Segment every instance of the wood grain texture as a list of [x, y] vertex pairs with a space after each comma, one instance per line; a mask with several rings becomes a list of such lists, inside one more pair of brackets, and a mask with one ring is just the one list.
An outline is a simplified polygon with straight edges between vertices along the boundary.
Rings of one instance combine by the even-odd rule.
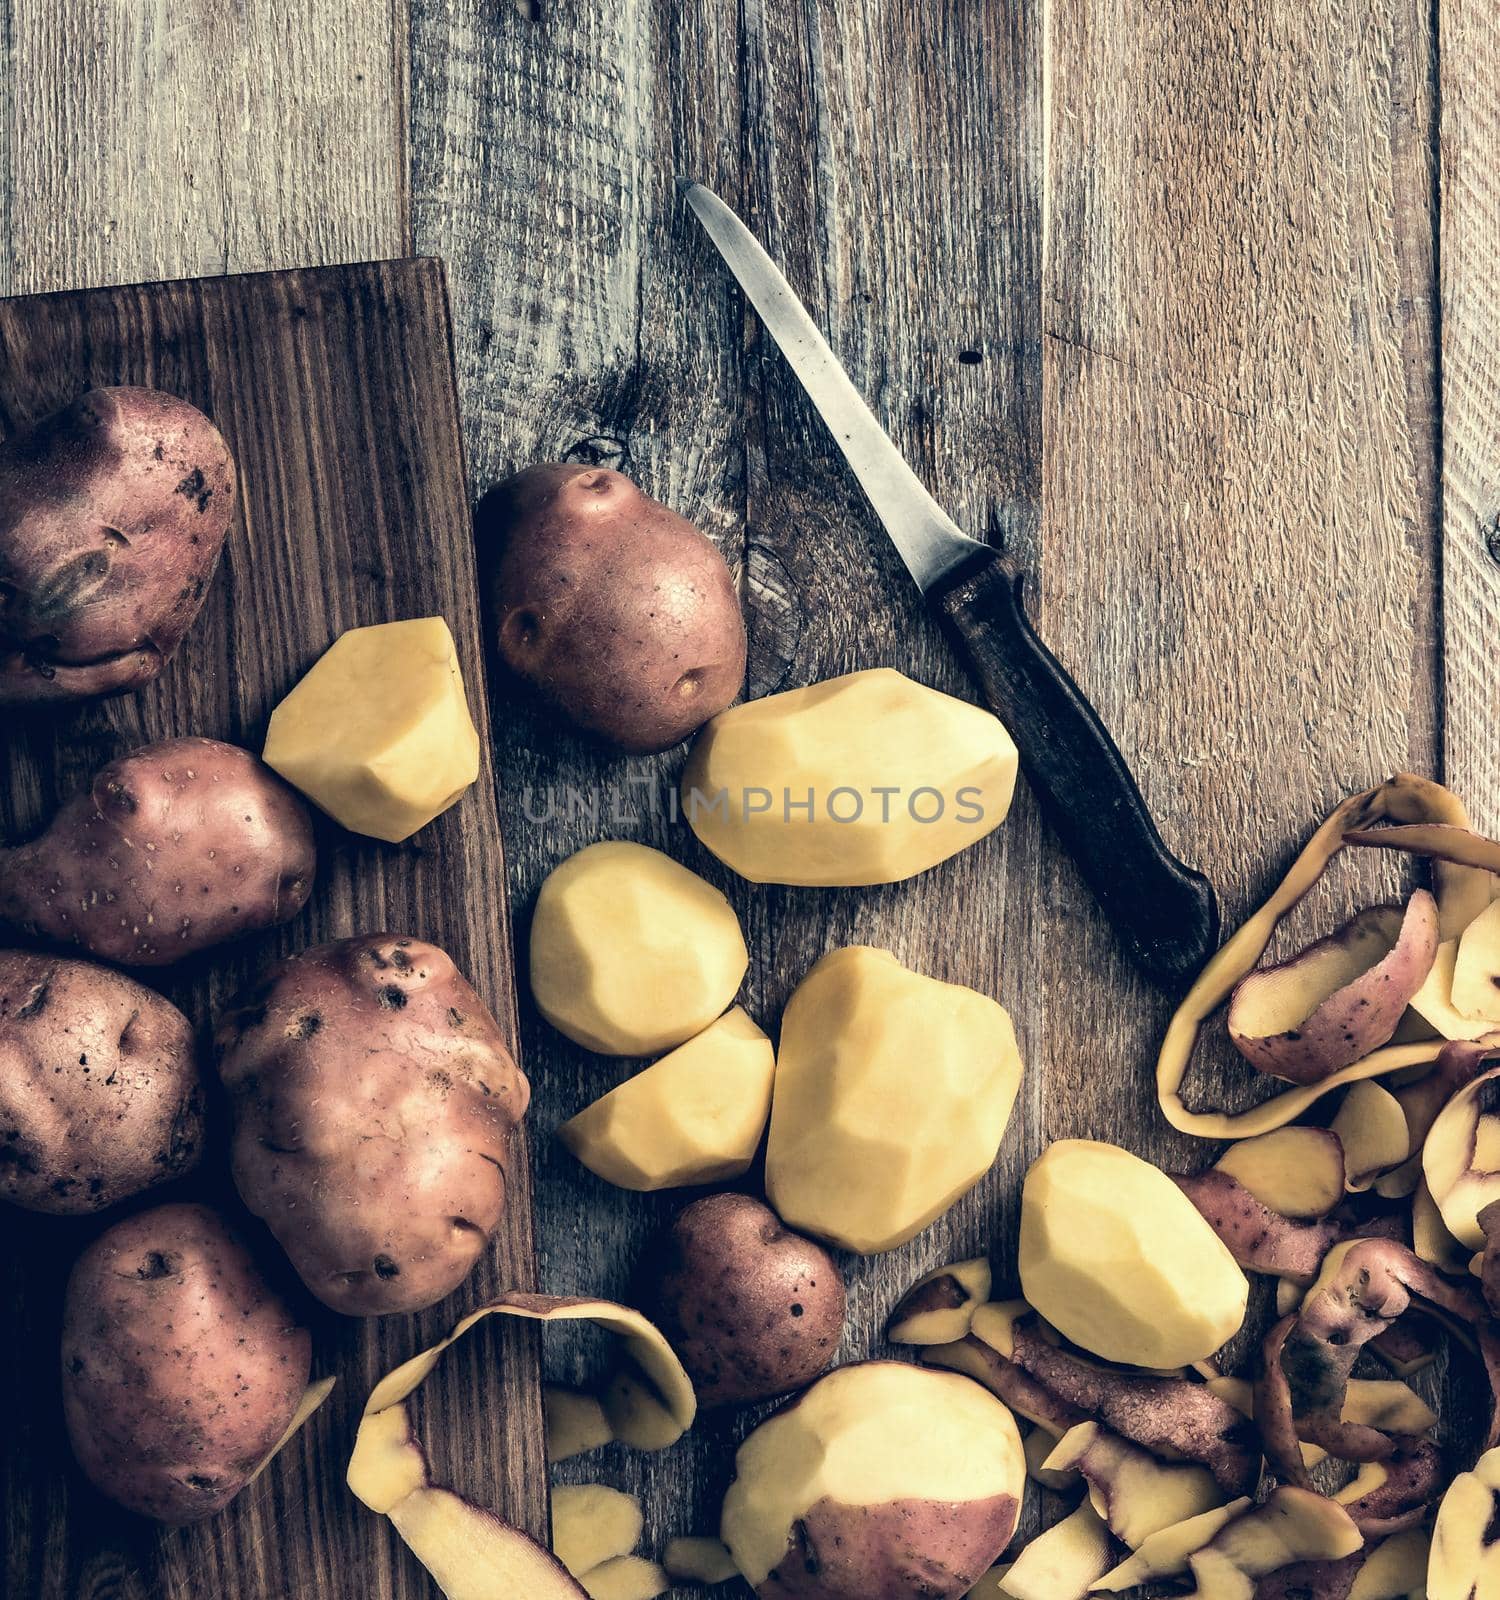
[[170, 0], [16, 0], [4, 8], [0, 105], [4, 248], [0, 252], [0, 293], [8, 294], [397, 256], [405, 251], [405, 0]]
[[[397, 617], [444, 614], [452, 625], [474, 704], [483, 710], [484, 672], [442, 269], [431, 261], [12, 300], [0, 304], [0, 427], [7, 433], [94, 384], [131, 381], [164, 388], [198, 403], [222, 427], [239, 463], [243, 497], [204, 611], [173, 666], [143, 694], [50, 716], [7, 720], [0, 780], [0, 838], [24, 837], [113, 754], [146, 740], [192, 731], [260, 749], [269, 710], [342, 629]], [[0, 1237], [0, 1413], [9, 1418], [0, 1450], [3, 1592], [13, 1596], [195, 1600], [201, 1596], [425, 1597], [429, 1581], [382, 1522], [355, 1503], [342, 1482], [356, 1418], [375, 1377], [443, 1333], [463, 1308], [500, 1289], [532, 1284], [529, 1177], [519, 1158], [503, 1229], [475, 1273], [449, 1301], [419, 1316], [358, 1321], [315, 1312], [315, 1372], [340, 1375], [333, 1399], [267, 1473], [222, 1515], [179, 1533], [164, 1533], [109, 1506], [72, 1470], [59, 1423], [55, 1365], [60, 1288], [74, 1254], [109, 1219], [65, 1224], [12, 1212]], [[318, 882], [310, 905], [293, 923], [157, 976], [162, 987], [202, 1026], [264, 962], [313, 942], [381, 929], [420, 934], [447, 949], [515, 1039], [509, 919], [492, 772], [487, 763], [476, 788], [408, 846], [383, 847], [323, 826]], [[543, 1527], [541, 1422], [532, 1333], [498, 1326], [457, 1349], [421, 1395], [437, 1473], [459, 1470], [474, 1495], [533, 1529]], [[181, 1189], [235, 1205], [222, 1146]]]
[[[417, 0], [412, 51], [413, 214], [418, 247], [449, 258], [459, 307], [458, 366], [477, 493], [510, 468], [539, 458], [606, 459], [706, 528], [739, 570], [750, 622], [750, 693], [760, 694], [859, 667], [889, 663], [953, 692], [972, 692], [825, 433], [672, 189], [678, 173], [709, 183], [760, 230], [900, 444], [944, 504], [974, 533], [1005, 532], [1020, 557], [1034, 556], [1039, 460], [1039, 41], [1033, 8], [972, 7], [953, 0], [914, 12], [893, 0], [739, 8], [640, 0], [609, 8]], [[1017, 1126], [991, 1179], [909, 1249], [849, 1265], [852, 1307], [845, 1355], [868, 1354], [897, 1295], [927, 1265], [984, 1247], [997, 1221], [1014, 1221], [1017, 1178], [1036, 1145], [1044, 1052], [1036, 972], [1038, 821], [1024, 798], [1001, 834], [912, 884], [842, 893], [756, 888], [728, 876], [665, 811], [682, 755], [624, 762], [566, 737], [497, 681], [496, 751], [515, 900], [522, 917], [544, 873], [573, 850], [604, 836], [661, 844], [724, 887], [741, 913], [752, 952], [747, 1008], [773, 1030], [790, 989], [823, 951], [849, 941], [884, 944], [921, 969], [996, 993], [1014, 1012], [1033, 1067]], [[584, 1173], [550, 1136], [557, 1125], [631, 1069], [570, 1046], [523, 1004], [523, 1040], [539, 1089], [535, 1144], [543, 1279], [549, 1288], [626, 1294], [644, 1248], [685, 1196], [626, 1196]], [[563, 1469], [646, 1494], [648, 1550], [670, 1534], [714, 1529], [733, 1445], [760, 1413], [707, 1417], [684, 1442], [659, 1457], [612, 1450]], [[553, 1372], [569, 1377], [578, 1352], [560, 1340], [548, 1346]]]
[[1500, 238], [1500, 14], [1482, 0], [1439, 0], [1441, 131], [1441, 183], [1443, 606], [1445, 768], [1450, 782], [1472, 802], [1478, 823], [1492, 832], [1500, 828], [1500, 677], [1496, 669], [1496, 639], [1500, 637], [1500, 331], [1500, 282], [1495, 269], [1496, 240]]
[[[1338, 798], [1407, 765], [1431, 770], [1434, 505], [1430, 490], [1430, 373], [1409, 370], [1410, 325], [1428, 303], [1432, 285], [1411, 279], [1423, 253], [1404, 234], [1432, 223], [1411, 204], [1422, 193], [1430, 116], [1425, 12], [1410, 0], [1349, 9], [1333, 0], [1199, 6], [1059, 0], [1052, 6], [1049, 225], [1044, 281], [1046, 474], [1042, 630], [1079, 676], [1126, 750], [1149, 750], [1141, 781], [1168, 837], [1221, 884], [1230, 928], [1259, 900], [1292, 851]], [[1093, 1053], [1115, 1067], [1087, 1075], [1056, 1133], [1140, 1126], [1139, 1100], [1165, 1008], [1124, 973], [1085, 916], [1077, 943], [1051, 946], [1052, 1037], [1082, 1037], [1102, 983], [1115, 998]], [[1306, 905], [1298, 927], [1320, 926], [1397, 881], [1389, 864], [1348, 861]], [[1203, 1095], [1222, 1101], [1245, 1083], [1243, 1065], [1225, 1049], [1205, 1063]], [[1180, 1163], [1203, 1152], [1149, 1124], [1140, 1130], [1145, 1152]]]

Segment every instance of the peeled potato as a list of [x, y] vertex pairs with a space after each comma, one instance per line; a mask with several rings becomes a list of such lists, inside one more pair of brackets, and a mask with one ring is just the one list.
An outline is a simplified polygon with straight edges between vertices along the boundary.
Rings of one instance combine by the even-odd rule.
[[752, 1163], [770, 1113], [775, 1065], [773, 1048], [768, 1038], [741, 1008], [735, 1006], [697, 1036], [591, 1104], [559, 1129], [559, 1137], [581, 1163], [613, 1185], [640, 1192], [724, 1181], [743, 1174]]
[[605, 1055], [641, 1056], [676, 1047], [703, 1030], [730, 1006], [748, 965], [748, 953], [736, 914], [720, 891], [661, 852], [631, 842], [602, 842], [575, 853], [550, 873], [538, 894], [531, 933], [530, 973], [534, 997], [543, 1016], [569, 1038]]
[[988, 711], [921, 685], [891, 669], [879, 668], [850, 674], [734, 707], [711, 720], [695, 743], [682, 780], [682, 809], [701, 841], [739, 874], [755, 882], [828, 886], [890, 883], [919, 874], [986, 836], [1004, 820], [1012, 800], [1018, 756], [1005, 727]]
[[1030, 1168], [1023, 1187], [1018, 1269], [1025, 1299], [1069, 1340], [1108, 1361], [1153, 1368], [1176, 1367], [1209, 1357], [1237, 1332], [1245, 1317], [1249, 1283], [1227, 1248], [1180, 1188], [1157, 1168], [1115, 1145], [1071, 1139], [1054, 1143]]
[[979, 1180], [995, 1160], [1021, 1078], [1022, 1065], [1009, 1015], [988, 996], [907, 970], [888, 951], [852, 946], [824, 956], [803, 979], [784, 1011], [766, 1162], [766, 1194], [775, 1210], [791, 1226], [864, 1255], [895, 1248], [928, 1226]]
[[1015, 1527], [1026, 1477], [1021, 1443], [1013, 1418], [1004, 1405], [967, 1378], [901, 1363], [868, 1362], [836, 1369], [754, 1431], [737, 1452], [734, 1480], [724, 1500], [721, 1533], [736, 1565], [752, 1588], [765, 1597], [797, 1595], [803, 1600], [871, 1600], [871, 1596], [961, 1595], [995, 1562]]
[[443, 617], [428, 617], [347, 630], [324, 654], [273, 711], [262, 759], [349, 830], [394, 843], [405, 839], [453, 805], [478, 776], [480, 751], [452, 633]]

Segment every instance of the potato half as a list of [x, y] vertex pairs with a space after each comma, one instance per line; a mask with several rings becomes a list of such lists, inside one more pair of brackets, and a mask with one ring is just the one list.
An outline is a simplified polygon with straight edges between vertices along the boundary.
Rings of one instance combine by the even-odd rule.
[[1025, 1468], [1020, 1436], [1008, 1408], [964, 1377], [898, 1363], [871, 1362], [837, 1369], [757, 1429], [740, 1448], [723, 1509], [721, 1535], [742, 1575], [767, 1600], [950, 1600], [965, 1593], [996, 1560], [1014, 1530], [1024, 1488]]

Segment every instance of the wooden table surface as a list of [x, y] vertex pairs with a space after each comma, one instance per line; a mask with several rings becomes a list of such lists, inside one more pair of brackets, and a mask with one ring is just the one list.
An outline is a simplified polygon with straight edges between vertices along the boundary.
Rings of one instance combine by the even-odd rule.
[[[604, 460], [709, 530], [741, 572], [751, 626], [751, 694], [882, 663], [961, 694], [966, 688], [825, 433], [673, 194], [677, 173], [714, 185], [763, 235], [915, 468], [964, 527], [1007, 544], [1030, 573], [1038, 625], [1113, 727], [1174, 849], [1215, 876], [1231, 920], [1256, 901], [1302, 836], [1336, 799], [1405, 765], [1447, 777], [1486, 828], [1500, 827], [1500, 274], [1500, 13], [1491, 0], [737, 0], [9, 0], [0, 10], [0, 293], [416, 254], [447, 259], [472, 492], [536, 458]], [[745, 1002], [769, 1026], [798, 976], [827, 947], [859, 939], [999, 996], [1015, 1016], [1029, 1072], [993, 1177], [910, 1248], [853, 1268], [849, 1352], [868, 1350], [891, 1299], [920, 1268], [992, 1243], [1003, 1279], [1023, 1165], [1055, 1136], [1115, 1137], [1170, 1165], [1204, 1158], [1157, 1119], [1146, 1085], [1169, 1003], [1135, 979], [1023, 793], [1005, 828], [959, 858], [905, 886], [837, 893], [730, 886], [754, 951]], [[495, 754], [518, 931], [542, 874], [599, 836], [637, 837], [705, 862], [661, 801], [682, 757], [615, 762], [500, 703]], [[538, 1090], [532, 1123], [544, 1287], [624, 1295], [643, 1242], [675, 1201], [621, 1196], [582, 1173], [551, 1137], [556, 1125], [623, 1073], [549, 1032], [523, 998], [524, 1060]], [[659, 1457], [612, 1452], [568, 1469], [647, 1492], [648, 1540], [711, 1528], [739, 1420], [714, 1420]], [[1320, 926], [1395, 882], [1390, 861], [1344, 863], [1302, 921]], [[604, 796], [600, 815], [530, 821], [567, 790]], [[1209, 1053], [1205, 1094], [1226, 1065]]]

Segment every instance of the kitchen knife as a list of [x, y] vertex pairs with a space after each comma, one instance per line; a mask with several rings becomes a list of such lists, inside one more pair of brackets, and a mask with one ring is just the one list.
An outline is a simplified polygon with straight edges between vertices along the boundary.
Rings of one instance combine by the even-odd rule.
[[1009, 728], [1042, 812], [1076, 863], [1132, 958], [1144, 972], [1172, 991], [1184, 988], [1216, 948], [1219, 920], [1215, 893], [1206, 877], [1183, 864], [1165, 847], [1129, 767], [1091, 705], [1030, 625], [1021, 601], [1022, 578], [1009, 570], [995, 549], [965, 535], [935, 502], [870, 411], [785, 278], [738, 216], [707, 187], [679, 179], [681, 192], [774, 339], [843, 453], [912, 576], [936, 612], [991, 708]]

